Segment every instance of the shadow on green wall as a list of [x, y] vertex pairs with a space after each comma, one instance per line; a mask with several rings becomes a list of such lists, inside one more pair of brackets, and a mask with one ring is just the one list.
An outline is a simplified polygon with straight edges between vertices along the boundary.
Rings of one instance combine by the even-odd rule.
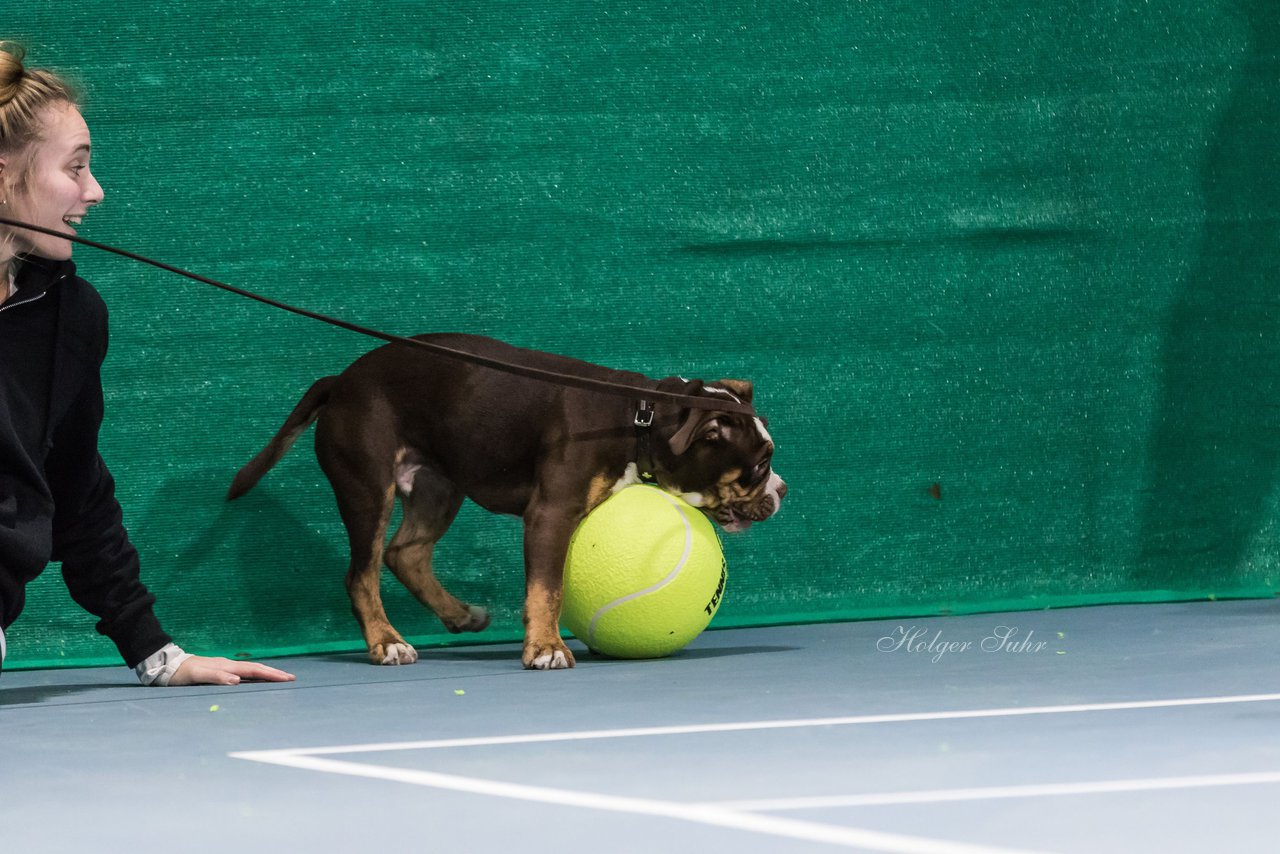
[[1280, 190], [1280, 30], [1273, 0], [1245, 0], [1237, 6], [1247, 22], [1250, 41], [1243, 63], [1235, 67], [1232, 92], [1203, 166], [1204, 234], [1196, 263], [1175, 296], [1166, 329], [1161, 396], [1157, 405], [1141, 521], [1140, 548], [1135, 584], [1138, 589], [1227, 592], [1244, 582], [1248, 544], [1264, 523], [1267, 500], [1275, 487], [1280, 444], [1280, 281], [1280, 234], [1277, 230]]
[[[177, 543], [158, 543], [147, 547], [145, 578], [158, 597], [157, 608], [167, 628], [181, 643], [193, 649], [235, 653], [227, 644], [249, 644], [256, 648], [297, 645], [328, 640], [335, 631], [342, 636], [356, 634], [342, 580], [346, 564], [344, 542], [319, 531], [269, 490], [259, 490], [229, 505], [223, 497], [229, 477], [222, 469], [205, 469], [165, 482], [138, 523], [138, 530], [171, 531], [176, 520], [165, 514], [181, 512], [192, 537]], [[231, 574], [211, 568], [228, 553], [237, 555], [241, 570]]]

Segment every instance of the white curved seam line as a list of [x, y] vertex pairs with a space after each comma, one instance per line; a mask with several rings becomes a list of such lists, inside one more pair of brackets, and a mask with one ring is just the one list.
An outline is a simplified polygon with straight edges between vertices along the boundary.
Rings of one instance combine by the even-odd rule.
[[675, 567], [667, 576], [650, 587], [632, 593], [604, 605], [594, 613], [588, 627], [588, 645], [593, 643], [598, 622], [607, 612], [621, 605], [661, 589], [673, 581], [681, 573], [692, 551], [692, 530], [688, 517], [676, 501], [665, 493], [660, 493], [661, 497], [668, 501], [679, 516], [684, 525], [685, 537], [683, 552]]

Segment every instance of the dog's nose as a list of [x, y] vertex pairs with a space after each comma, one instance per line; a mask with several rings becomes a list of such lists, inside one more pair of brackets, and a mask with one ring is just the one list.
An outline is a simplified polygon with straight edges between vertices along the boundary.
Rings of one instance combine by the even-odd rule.
[[777, 498], [779, 502], [785, 497], [788, 491], [787, 485], [785, 482], [780, 480], [777, 490]]

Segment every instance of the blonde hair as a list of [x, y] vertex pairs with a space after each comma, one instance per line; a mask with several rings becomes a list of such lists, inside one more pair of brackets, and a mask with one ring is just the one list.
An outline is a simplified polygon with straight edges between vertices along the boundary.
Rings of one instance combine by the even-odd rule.
[[40, 137], [42, 111], [49, 106], [64, 103], [79, 107], [81, 98], [78, 88], [65, 78], [47, 69], [24, 69], [25, 48], [14, 42], [0, 41], [0, 154], [11, 154], [19, 152]]

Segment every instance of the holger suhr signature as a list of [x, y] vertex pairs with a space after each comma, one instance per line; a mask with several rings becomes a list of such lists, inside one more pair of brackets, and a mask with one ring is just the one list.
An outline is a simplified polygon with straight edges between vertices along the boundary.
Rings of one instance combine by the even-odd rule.
[[934, 663], [939, 662], [947, 655], [965, 653], [975, 649], [989, 653], [1027, 654], [1044, 652], [1049, 646], [1049, 641], [1035, 639], [1035, 630], [1024, 632], [1017, 627], [1000, 625], [980, 640], [945, 640], [941, 628], [930, 633], [927, 629], [914, 626], [900, 626], [876, 642], [877, 649], [883, 652], [903, 652], [929, 655]]

